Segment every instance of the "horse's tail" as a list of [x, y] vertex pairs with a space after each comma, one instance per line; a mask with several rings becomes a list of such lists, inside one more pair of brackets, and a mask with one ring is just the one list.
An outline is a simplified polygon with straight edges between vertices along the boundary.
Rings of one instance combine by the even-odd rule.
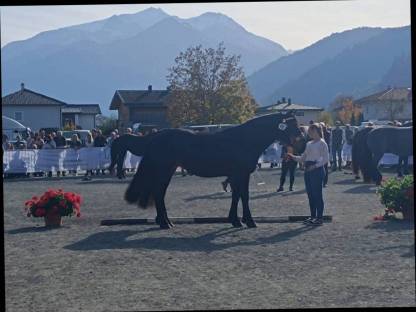
[[373, 167], [372, 163], [373, 157], [371, 151], [368, 146], [367, 139], [369, 132], [374, 129], [371, 127], [367, 127], [357, 132], [355, 136], [354, 134], [352, 149], [352, 161], [353, 171], [356, 175], [361, 170], [363, 177], [364, 182], [371, 182], [373, 175]]
[[153, 205], [154, 201], [152, 192], [154, 181], [154, 171], [151, 163], [148, 157], [143, 157], [140, 162], [138, 169], [125, 194], [125, 200], [130, 203], [134, 203], [139, 202], [139, 206], [146, 209], [148, 205]]

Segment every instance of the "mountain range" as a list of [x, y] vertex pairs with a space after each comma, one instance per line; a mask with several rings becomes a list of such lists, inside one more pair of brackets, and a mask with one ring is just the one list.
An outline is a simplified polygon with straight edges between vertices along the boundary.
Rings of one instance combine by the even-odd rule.
[[411, 69], [410, 26], [391, 28], [379, 28], [361, 27], [332, 34], [303, 49], [294, 51], [285, 49], [279, 44], [249, 32], [228, 16], [218, 13], [206, 13], [196, 17], [185, 19], [169, 15], [160, 9], [150, 8], [137, 13], [117, 15], [101, 20], [44, 32], [26, 40], [11, 42], [2, 48], [2, 95], [17, 91], [22, 81], [30, 89], [69, 103], [99, 103], [104, 115], [109, 115], [109, 104], [116, 89], [146, 89], [149, 84], [155, 89], [163, 89], [167, 87], [166, 77], [168, 68], [174, 64], [175, 57], [190, 46], [216, 47], [221, 42], [225, 43], [226, 53], [241, 54], [241, 63], [246, 73], [250, 91], [261, 106], [275, 103], [281, 97], [291, 98], [292, 102], [326, 108], [337, 95], [361, 97], [390, 86], [411, 87]]
[[248, 79], [250, 90], [260, 104], [264, 106], [275, 103], [282, 97], [291, 97], [292, 102], [323, 107], [327, 107], [337, 95], [349, 95], [355, 98], [364, 96], [390, 86], [411, 87], [410, 26], [394, 28], [372, 28], [364, 27], [333, 34], [301, 50], [280, 58], [252, 74]]
[[189, 47], [201, 44], [205, 47], [216, 47], [220, 42], [224, 42], [226, 53], [241, 55], [241, 63], [247, 75], [288, 53], [280, 44], [248, 32], [239, 24], [225, 15], [218, 13], [206, 13], [196, 17], [185, 19], [169, 15], [160, 9], [150, 8], [137, 13], [117, 15], [98, 21], [43, 32], [29, 39], [10, 43], [2, 48], [2, 71], [3, 77], [2, 90], [3, 94], [16, 91], [23, 81], [28, 88], [68, 102], [88, 102], [99, 103], [103, 112], [108, 113], [109, 104], [116, 89], [145, 89], [150, 84], [155, 89], [167, 87], [166, 77], [168, 67], [172, 66], [177, 55]]

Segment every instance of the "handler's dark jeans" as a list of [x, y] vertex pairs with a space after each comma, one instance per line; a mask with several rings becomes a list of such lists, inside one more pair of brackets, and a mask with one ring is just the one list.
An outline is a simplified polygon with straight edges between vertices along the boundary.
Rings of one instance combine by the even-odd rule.
[[284, 185], [287, 173], [289, 170], [290, 178], [290, 188], [292, 188], [294, 183], [295, 171], [295, 170], [297, 166], [297, 162], [293, 160], [288, 160], [290, 161], [283, 161], [282, 164], [282, 168], [280, 180], [280, 187], [284, 187], [282, 186]]
[[331, 151], [332, 149], [332, 158], [333, 164], [332, 162], [332, 167], [336, 168], [337, 160], [337, 155], [338, 157], [338, 168], [341, 169], [342, 163], [342, 155], [341, 157], [342, 151], [342, 146], [332, 146]]
[[324, 206], [322, 190], [323, 188], [323, 181], [325, 173], [324, 172], [324, 167], [321, 166], [317, 168], [310, 171], [305, 171], [304, 177], [306, 190], [308, 196], [311, 215], [312, 218], [322, 218], [323, 214]]
[[328, 182], [328, 163], [324, 165], [325, 174], [324, 175], [323, 181], [323, 185], [326, 186]]

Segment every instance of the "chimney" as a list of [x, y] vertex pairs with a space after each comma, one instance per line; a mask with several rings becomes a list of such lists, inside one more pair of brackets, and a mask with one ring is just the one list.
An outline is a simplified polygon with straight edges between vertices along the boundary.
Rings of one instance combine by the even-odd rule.
[[282, 101], [280, 102], [285, 103], [286, 103], [286, 101], [285, 97], [282, 97]]
[[288, 105], [291, 105], [291, 98], [288, 98]]
[[21, 89], [23, 92], [24, 88], [24, 83], [22, 81], [21, 85]]
[[151, 92], [152, 90], [152, 85], [149, 85], [148, 87], [148, 91]]

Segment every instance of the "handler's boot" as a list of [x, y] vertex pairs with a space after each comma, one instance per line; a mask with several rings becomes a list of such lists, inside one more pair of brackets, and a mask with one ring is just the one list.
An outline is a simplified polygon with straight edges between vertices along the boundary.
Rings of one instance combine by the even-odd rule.
[[283, 186], [280, 186], [277, 190], [276, 192], [280, 192], [284, 191], [284, 190]]

